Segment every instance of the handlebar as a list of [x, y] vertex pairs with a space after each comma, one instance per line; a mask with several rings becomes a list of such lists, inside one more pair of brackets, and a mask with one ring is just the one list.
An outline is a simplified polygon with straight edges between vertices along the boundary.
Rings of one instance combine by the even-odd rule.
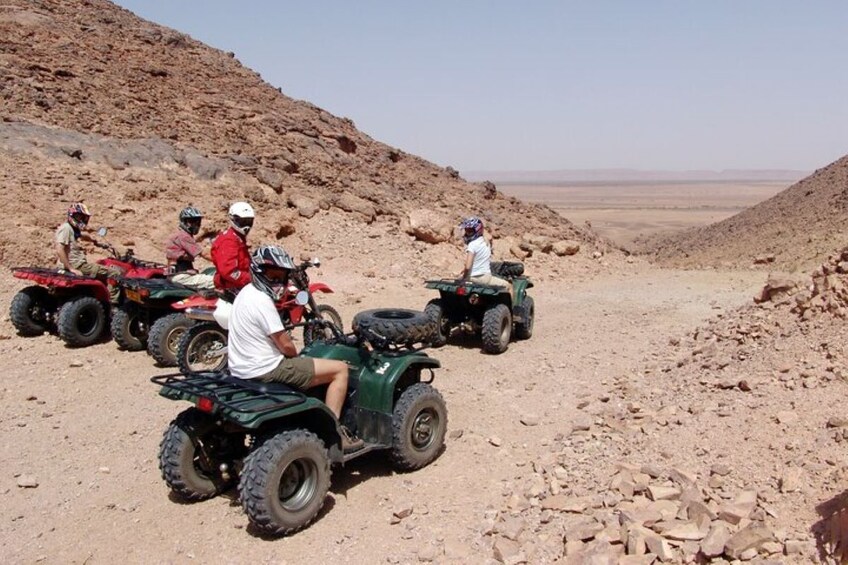
[[360, 347], [365, 344], [370, 345], [372, 349], [384, 350], [389, 348], [391, 344], [390, 340], [368, 327], [360, 327], [357, 333], [353, 334], [346, 334], [330, 320], [317, 318], [306, 322], [317, 327], [331, 330], [336, 342], [345, 345], [353, 347]]

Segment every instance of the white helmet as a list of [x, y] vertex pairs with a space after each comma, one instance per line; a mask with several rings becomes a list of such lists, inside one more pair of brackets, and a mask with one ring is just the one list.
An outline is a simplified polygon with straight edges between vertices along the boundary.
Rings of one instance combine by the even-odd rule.
[[230, 206], [228, 214], [232, 227], [242, 235], [246, 236], [250, 230], [254, 222], [255, 214], [253, 207], [246, 202], [235, 202]]

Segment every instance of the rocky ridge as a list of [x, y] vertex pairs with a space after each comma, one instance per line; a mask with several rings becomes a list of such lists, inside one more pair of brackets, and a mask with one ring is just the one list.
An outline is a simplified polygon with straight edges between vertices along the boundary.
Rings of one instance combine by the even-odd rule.
[[[63, 209], [72, 200], [85, 200], [94, 211], [95, 221], [113, 225], [118, 238], [147, 235], [161, 239], [157, 224], [167, 217], [169, 225], [180, 207], [193, 202], [214, 218], [220, 218], [228, 200], [247, 199], [256, 205], [260, 218], [257, 233], [264, 239], [294, 238], [297, 247], [313, 218], [332, 210], [348, 216], [360, 224], [375, 224], [389, 236], [399, 230], [417, 240], [435, 244], [446, 241], [461, 216], [482, 215], [494, 236], [508, 239], [505, 247], [525, 256], [520, 237], [526, 233], [569, 248], [582, 244], [589, 253], [610, 248], [588, 229], [578, 228], [548, 208], [503, 196], [492, 183], [467, 184], [452, 167], [443, 168], [374, 140], [357, 130], [352, 120], [336, 117], [310, 103], [291, 99], [240, 64], [232, 53], [223, 53], [174, 30], [150, 23], [104, 0], [13, 0], [0, 7], [0, 154], [3, 158], [4, 203], [26, 200], [39, 214], [17, 214], [15, 231], [0, 230], [0, 255], [18, 260], [28, 254], [39, 259], [38, 244], [49, 239], [42, 229], [61, 222]], [[41, 233], [37, 239], [15, 237], [18, 231]]]
[[731, 267], [773, 269], [788, 271], [805, 271], [824, 261], [832, 249], [848, 245], [848, 237], [844, 229], [848, 216], [848, 155], [822, 168], [771, 198], [722, 221], [706, 226], [668, 235], [659, 235], [641, 240], [638, 244], [639, 248], [652, 255], [660, 264], [691, 267]]

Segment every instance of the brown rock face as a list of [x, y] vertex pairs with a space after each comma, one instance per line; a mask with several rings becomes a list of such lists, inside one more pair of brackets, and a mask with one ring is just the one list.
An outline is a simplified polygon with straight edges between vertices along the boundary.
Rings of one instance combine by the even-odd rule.
[[826, 258], [832, 249], [848, 246], [848, 233], [844, 228], [848, 213], [848, 194], [844, 191], [848, 181], [848, 155], [825, 167], [771, 198], [736, 215], [715, 224], [678, 233], [650, 238], [645, 244], [645, 248], [664, 264], [691, 266], [699, 265], [748, 267], [753, 264], [769, 269], [787, 270], [814, 266]]
[[[592, 246], [598, 239], [590, 230], [576, 227], [547, 207], [527, 204], [500, 194], [491, 183], [469, 184], [452, 168], [442, 168], [374, 140], [358, 131], [351, 120], [337, 117], [309, 103], [291, 100], [229, 54], [208, 47], [177, 31], [152, 24], [104, 0], [56, 0], [48, 2], [10, 0], [3, 5], [0, 29], [0, 180], [5, 188], [1, 199], [39, 212], [22, 215], [14, 229], [0, 231], [0, 256], [4, 263], [49, 261], [49, 238], [70, 202], [83, 200], [94, 210], [93, 224], [108, 225], [118, 239], [141, 233], [158, 245], [166, 234], [159, 226], [189, 202], [202, 207], [210, 222], [223, 222], [222, 210], [231, 201], [249, 199], [257, 210], [256, 239], [271, 239], [306, 232], [304, 224], [317, 222], [325, 212], [345, 212], [356, 225], [376, 225], [380, 234], [393, 233], [412, 210], [427, 208], [448, 217], [474, 213], [485, 219], [487, 228], [502, 237], [530, 232], [557, 240], [570, 239]], [[268, 214], [289, 206], [298, 212], [282, 228], [261, 222]], [[131, 212], [116, 212], [119, 206]]]

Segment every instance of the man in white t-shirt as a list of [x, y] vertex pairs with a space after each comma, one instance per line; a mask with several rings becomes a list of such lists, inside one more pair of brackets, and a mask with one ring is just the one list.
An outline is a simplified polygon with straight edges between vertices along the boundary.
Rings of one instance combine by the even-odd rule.
[[491, 249], [484, 236], [484, 229], [482, 220], [476, 217], [471, 217], [464, 220], [460, 225], [463, 230], [463, 239], [466, 244], [466, 253], [463, 270], [459, 277], [464, 280], [470, 280], [477, 283], [508, 288], [512, 295], [512, 287], [509, 282], [491, 274]]
[[[275, 305], [282, 295], [288, 283], [290, 271], [295, 268], [294, 262], [282, 248], [263, 244], [255, 250], [251, 256], [250, 266], [252, 281], [241, 290], [235, 299], [229, 325], [228, 352], [228, 364], [231, 375], [238, 378], [284, 383], [301, 390], [327, 384], [325, 403], [339, 420], [347, 391], [348, 381], [348, 366], [344, 361], [299, 356], [296, 348], [284, 327]], [[344, 451], [354, 451], [365, 445], [362, 440], [355, 437], [342, 425], [342, 446]]]

